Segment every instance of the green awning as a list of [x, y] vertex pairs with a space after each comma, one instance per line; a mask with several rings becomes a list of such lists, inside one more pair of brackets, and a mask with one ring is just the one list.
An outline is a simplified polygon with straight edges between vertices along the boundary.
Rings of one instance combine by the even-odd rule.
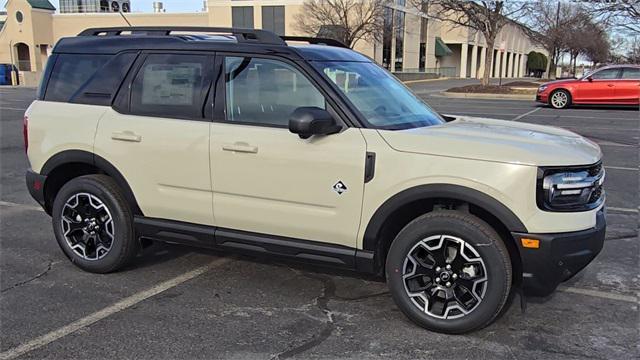
[[444, 42], [440, 37], [436, 37], [435, 40], [436, 40], [435, 47], [435, 56], [437, 57], [450, 56], [453, 52]]
[[47, 0], [27, 0], [27, 1], [31, 6], [32, 8], [39, 9], [50, 10], [54, 11], [57, 9]]

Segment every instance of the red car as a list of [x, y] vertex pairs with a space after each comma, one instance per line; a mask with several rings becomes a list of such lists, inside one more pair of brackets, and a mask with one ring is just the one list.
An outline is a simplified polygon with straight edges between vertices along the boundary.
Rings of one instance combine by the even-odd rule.
[[640, 65], [617, 65], [603, 67], [592, 72], [579, 79], [571, 79], [554, 81], [542, 84], [538, 89], [536, 98], [537, 102], [547, 103], [552, 107], [557, 109], [566, 108], [573, 104], [601, 104], [624, 105], [640, 105]]

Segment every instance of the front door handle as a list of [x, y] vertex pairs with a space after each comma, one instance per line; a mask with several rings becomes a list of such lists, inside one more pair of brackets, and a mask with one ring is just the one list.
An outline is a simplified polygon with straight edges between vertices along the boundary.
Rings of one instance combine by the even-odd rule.
[[256, 153], [258, 152], [258, 148], [257, 146], [253, 146], [247, 143], [243, 142], [236, 142], [232, 144], [223, 144], [221, 148], [225, 151], [239, 152], [246, 153]]
[[120, 132], [113, 132], [111, 138], [114, 140], [132, 142], [141, 142], [142, 138], [140, 135], [138, 135], [131, 131], [124, 131]]
[[607, 84], [608, 87], [613, 87], [616, 85], [612, 84]]

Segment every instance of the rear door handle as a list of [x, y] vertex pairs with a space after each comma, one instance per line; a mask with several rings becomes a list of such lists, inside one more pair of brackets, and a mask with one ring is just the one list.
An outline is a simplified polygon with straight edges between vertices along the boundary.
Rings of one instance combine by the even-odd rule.
[[111, 138], [114, 140], [132, 142], [141, 142], [142, 138], [140, 135], [138, 135], [131, 131], [124, 131], [120, 132], [113, 132]]
[[235, 142], [237, 143], [229, 144], [223, 144], [221, 148], [225, 151], [239, 152], [246, 153], [256, 153], [258, 152], [258, 148], [257, 146], [253, 146], [247, 143], [243, 142]]
[[616, 85], [612, 84], [607, 84], [608, 87], [613, 87]]

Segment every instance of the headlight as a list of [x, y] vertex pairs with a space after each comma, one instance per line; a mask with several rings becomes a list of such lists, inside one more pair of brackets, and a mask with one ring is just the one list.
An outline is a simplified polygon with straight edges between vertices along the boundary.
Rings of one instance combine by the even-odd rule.
[[601, 205], [604, 200], [604, 192], [603, 185], [605, 177], [605, 173], [604, 169], [600, 163], [595, 165], [582, 167], [564, 168], [541, 168], [538, 177], [538, 194], [537, 199], [538, 205], [541, 209], [549, 211], [585, 211], [593, 209]]
[[547, 89], [548, 86], [547, 85], [543, 85], [538, 88], [538, 92], [542, 92]]

